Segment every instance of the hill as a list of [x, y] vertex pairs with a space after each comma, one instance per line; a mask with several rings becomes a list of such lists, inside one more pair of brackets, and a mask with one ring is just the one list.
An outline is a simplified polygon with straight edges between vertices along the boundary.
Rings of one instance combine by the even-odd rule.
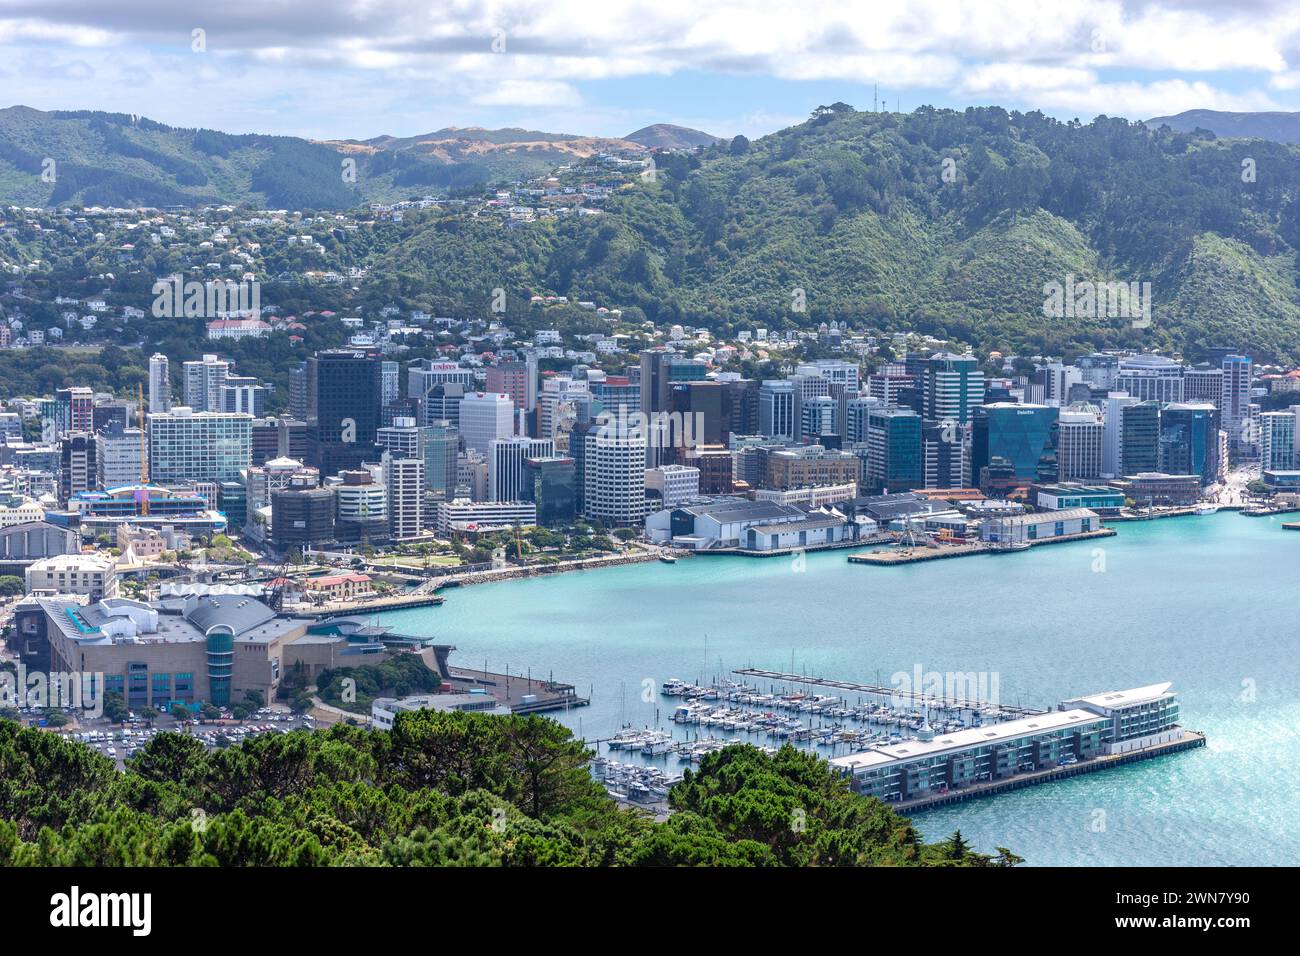
[[[720, 329], [807, 327], [842, 319], [967, 339], [985, 348], [1034, 354], [1108, 347], [1178, 347], [1195, 356], [1231, 328], [1232, 342], [1261, 358], [1300, 357], [1300, 304], [1295, 253], [1300, 237], [1300, 150], [1279, 144], [1226, 141], [1104, 117], [1085, 124], [989, 108], [957, 112], [924, 108], [910, 115], [858, 112], [844, 106], [819, 110], [809, 121], [738, 147], [716, 144], [699, 157], [665, 156], [657, 177], [617, 192], [602, 215], [512, 231], [477, 222], [437, 220], [385, 255], [371, 272], [401, 277], [402, 292], [470, 302], [463, 292], [512, 282], [512, 295], [550, 292], [640, 309], [655, 321], [690, 321]], [[1123, 317], [1045, 318], [1045, 283], [1078, 281], [1150, 283], [1154, 322], [1144, 328]], [[796, 289], [803, 290], [807, 311], [792, 312]], [[1242, 175], [1246, 158], [1261, 172], [1251, 181]]]
[[719, 142], [722, 138], [694, 129], [668, 124], [653, 124], [628, 134], [623, 139], [648, 148], [673, 149], [687, 149], [700, 146], [707, 146]]
[[1178, 131], [1189, 132], [1198, 128], [1208, 130], [1221, 137], [1266, 139], [1275, 142], [1291, 144], [1300, 143], [1300, 112], [1231, 112], [1207, 110], [1190, 110], [1175, 115], [1156, 117], [1146, 121], [1147, 125], [1156, 128], [1165, 124]]
[[367, 202], [419, 197], [431, 192], [480, 187], [540, 175], [567, 161], [613, 150], [640, 151], [641, 145], [621, 140], [521, 130], [447, 129], [416, 137], [380, 137], [369, 140], [312, 141], [293, 137], [254, 134], [234, 135], [209, 130], [173, 128], [142, 117], [90, 111], [46, 112], [19, 106], [0, 110], [0, 201], [41, 207], [63, 204], [184, 206], [223, 203], [275, 208], [348, 209]]

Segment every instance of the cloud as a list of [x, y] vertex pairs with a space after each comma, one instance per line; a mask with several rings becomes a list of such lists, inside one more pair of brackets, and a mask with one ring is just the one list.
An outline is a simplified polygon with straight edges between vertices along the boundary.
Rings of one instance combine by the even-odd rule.
[[[600, 86], [642, 77], [651, 82], [706, 75], [759, 78], [793, 84], [879, 84], [892, 94], [1094, 114], [1103, 112], [1140, 118], [1196, 107], [1227, 109], [1279, 108], [1275, 99], [1300, 88], [1300, 8], [1288, 0], [1239, 0], [1232, 5], [1202, 0], [960, 0], [880, 0], [868, 6], [840, 0], [568, 0], [222, 0], [138, 0], [126, 5], [96, 0], [0, 0], [0, 63], [36, 51], [51, 65], [72, 52], [96, 77], [78, 87], [73, 76], [25, 79], [9, 95], [51, 105], [108, 107], [111, 99], [177, 123], [195, 111], [230, 122], [233, 116], [262, 117], [269, 104], [295, 104], [282, 126], [343, 121], [336, 104], [353, 102], [369, 121], [473, 106], [485, 110], [583, 109], [600, 116]], [[729, 125], [742, 130], [754, 103], [733, 107]], [[205, 30], [207, 53], [190, 52], [191, 30]], [[220, 77], [218, 90], [205, 87], [214, 68]], [[493, 39], [504, 40], [505, 53], [493, 53]]]

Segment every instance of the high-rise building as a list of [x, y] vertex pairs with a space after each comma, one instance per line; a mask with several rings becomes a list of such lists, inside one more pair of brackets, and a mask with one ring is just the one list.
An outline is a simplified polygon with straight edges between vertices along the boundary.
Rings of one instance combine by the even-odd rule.
[[1160, 467], [1160, 432], [1161, 404], [1154, 401], [1141, 401], [1121, 406], [1121, 447], [1118, 464], [1119, 475], [1126, 476], [1158, 472]]
[[529, 412], [536, 403], [537, 392], [534, 378], [536, 365], [528, 362], [505, 362], [488, 368], [486, 374], [486, 391], [490, 393], [499, 393], [509, 395], [515, 407]]
[[288, 377], [288, 417], [302, 422], [306, 421], [309, 402], [308, 393], [308, 380], [307, 365], [304, 361], [289, 369]]
[[399, 362], [384, 359], [381, 364], [381, 406], [387, 405], [398, 398], [400, 394], [400, 375], [401, 367]]
[[427, 426], [437, 421], [446, 421], [454, 428], [459, 428], [460, 405], [466, 394], [472, 394], [465, 385], [457, 383], [441, 383], [433, 385], [422, 399], [418, 400], [419, 404], [421, 423]]
[[97, 476], [95, 435], [88, 432], [65, 432], [60, 440], [60, 499], [64, 504], [74, 495], [95, 489]]
[[381, 362], [376, 352], [358, 349], [341, 349], [321, 352], [307, 360], [308, 396], [308, 462], [325, 474], [334, 474], [346, 469], [354, 469], [375, 457], [381, 393]]
[[969, 421], [974, 408], [984, 403], [984, 376], [975, 357], [950, 353], [936, 353], [926, 361], [924, 372], [924, 417], [931, 421], [953, 420], [964, 425]]
[[1086, 404], [1074, 404], [1061, 409], [1058, 418], [1057, 451], [1058, 481], [1082, 481], [1096, 479], [1102, 474], [1104, 454], [1104, 426], [1101, 410], [1097, 406]]
[[922, 418], [912, 409], [880, 407], [870, 409], [867, 414], [867, 448], [866, 483], [872, 492], [898, 492], [924, 487], [924, 461], [922, 439]]
[[1222, 362], [1223, 378], [1222, 400], [1217, 407], [1221, 410], [1220, 426], [1228, 432], [1229, 446], [1233, 454], [1240, 454], [1247, 457], [1254, 454], [1258, 447], [1258, 439], [1250, 425], [1250, 393], [1253, 375], [1253, 364], [1251, 358], [1236, 354], [1225, 355]]
[[466, 392], [473, 390], [475, 383], [474, 370], [460, 367], [456, 362], [437, 361], [423, 359], [409, 367], [407, 396], [416, 399], [424, 399], [435, 386], [450, 384], [463, 386]]
[[762, 381], [759, 391], [759, 432], [767, 436], [792, 440], [795, 436], [793, 383], [787, 379]]
[[424, 428], [424, 451], [426, 491], [436, 499], [449, 499], [454, 497], [457, 475], [457, 461], [460, 443], [458, 430], [445, 420], [437, 420]]
[[186, 406], [177, 406], [167, 413], [149, 414], [147, 424], [151, 480], [160, 484], [178, 483], [189, 480], [221, 481], [234, 480], [251, 465], [251, 446], [252, 416], [242, 413], [196, 412]]
[[307, 549], [331, 543], [335, 540], [336, 500], [334, 488], [317, 487], [304, 478], [274, 492], [271, 499], [272, 517], [271, 537], [274, 548], [281, 553], [294, 549]]
[[1296, 453], [1297, 411], [1293, 408], [1287, 411], [1265, 412], [1260, 414], [1260, 471], [1285, 471], [1294, 469]]
[[306, 467], [301, 461], [290, 458], [274, 458], [259, 466], [252, 466], [246, 471], [247, 507], [253, 511], [270, 505], [275, 492], [291, 486], [300, 487], [317, 487], [320, 483], [317, 469]]
[[116, 422], [96, 433], [96, 486], [103, 490], [141, 483], [143, 475], [142, 461], [143, 447], [141, 430], [137, 428], [126, 428]]
[[243, 412], [260, 419], [265, 412], [266, 388], [252, 379], [230, 377], [218, 388], [218, 404], [214, 410], [226, 412]]
[[172, 400], [168, 356], [156, 352], [149, 361], [148, 411], [158, 413], [170, 411]]
[[1204, 363], [1186, 369], [1184, 376], [1184, 400], [1188, 402], [1209, 403], [1221, 408], [1224, 396], [1224, 369], [1220, 366], [1213, 366]]
[[183, 403], [197, 412], [208, 411], [218, 411], [222, 408], [220, 390], [230, 375], [230, 363], [220, 359], [216, 354], [205, 354], [201, 360], [187, 361], [183, 363]]
[[974, 482], [984, 485], [982, 470], [995, 458], [1005, 459], [1015, 480], [1021, 483], [1057, 481], [1056, 445], [1058, 408], [1034, 404], [992, 403], [978, 407], [972, 421], [971, 477]]
[[1162, 410], [1159, 448], [1160, 452], [1160, 471], [1174, 475], [1198, 475], [1203, 485], [1219, 479], [1224, 463], [1220, 458], [1219, 411], [1210, 403], [1171, 403]]
[[396, 458], [385, 452], [383, 462], [386, 486], [390, 533], [393, 539], [400, 540], [418, 536], [424, 528], [425, 500], [424, 458]]
[[636, 526], [645, 519], [645, 502], [646, 437], [640, 430], [625, 428], [616, 421], [587, 429], [582, 435], [584, 446], [584, 514], [588, 519], [614, 526]]
[[1164, 356], [1145, 354], [1121, 358], [1115, 387], [1142, 401], [1153, 400], [1163, 403], [1184, 401], [1185, 368], [1181, 363]]
[[488, 498], [493, 501], [516, 501], [525, 500], [521, 494], [524, 480], [524, 462], [530, 458], [547, 458], [555, 456], [555, 443], [548, 439], [537, 439], [521, 437], [492, 440], [488, 450], [489, 484]]
[[384, 451], [398, 458], [410, 458], [423, 457], [423, 430], [417, 425], [415, 418], [399, 417], [394, 419], [392, 425], [377, 429], [376, 444]]
[[512, 437], [514, 433], [514, 404], [508, 396], [498, 393], [473, 392], [465, 395], [459, 406], [459, 430], [464, 448], [488, 455], [492, 441]]
[[53, 442], [61, 435], [68, 432], [92, 432], [94, 427], [94, 394], [92, 389], [84, 387], [57, 388], [49, 416], [52, 430], [46, 429], [49, 433], [43, 436], [46, 441]]
[[1122, 463], [1123, 437], [1123, 408], [1136, 404], [1138, 400], [1121, 392], [1109, 392], [1106, 398], [1101, 401], [1103, 420], [1103, 445], [1101, 478], [1117, 478], [1124, 474]]
[[576, 477], [574, 460], [570, 457], [560, 456], [528, 458], [524, 463], [524, 474], [521, 490], [521, 500], [534, 503], [537, 511], [537, 524], [550, 527], [571, 525], [576, 517]]
[[339, 542], [369, 544], [387, 540], [389, 536], [386, 484], [376, 480], [372, 469], [346, 470], [326, 482], [334, 490], [337, 504], [335, 535]]
[[922, 434], [924, 462], [924, 487], [930, 489], [966, 488], [970, 486], [968, 442], [969, 425], [962, 425], [954, 418], [946, 418], [936, 421], [923, 421]]

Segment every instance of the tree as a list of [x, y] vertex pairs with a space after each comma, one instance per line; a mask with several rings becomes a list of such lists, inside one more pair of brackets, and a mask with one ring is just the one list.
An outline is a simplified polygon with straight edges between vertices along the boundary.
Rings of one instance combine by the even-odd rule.
[[19, 577], [11, 575], [0, 576], [0, 596], [13, 596], [25, 593], [25, 585], [23, 579]]

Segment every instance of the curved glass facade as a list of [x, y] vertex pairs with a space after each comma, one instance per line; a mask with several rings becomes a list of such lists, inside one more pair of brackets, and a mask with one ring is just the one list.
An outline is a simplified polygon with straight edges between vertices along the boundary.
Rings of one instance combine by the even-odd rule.
[[233, 634], [226, 630], [215, 630], [206, 636], [207, 669], [210, 702], [218, 706], [227, 706], [230, 701], [231, 687], [233, 671]]

